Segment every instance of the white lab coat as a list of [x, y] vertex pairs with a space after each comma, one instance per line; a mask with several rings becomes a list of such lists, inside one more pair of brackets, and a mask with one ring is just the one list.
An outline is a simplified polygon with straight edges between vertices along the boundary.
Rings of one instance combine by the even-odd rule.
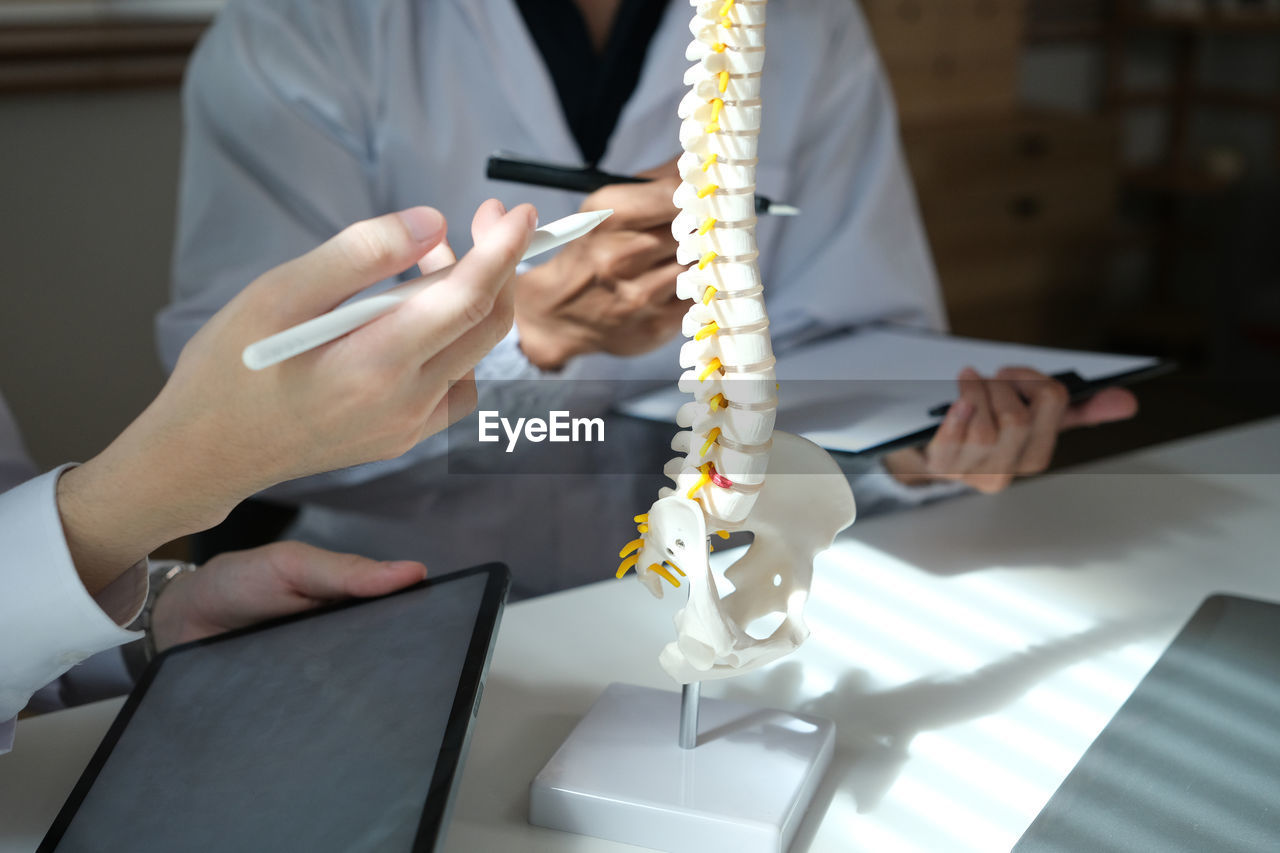
[[[308, 250], [352, 221], [417, 204], [430, 204], [447, 214], [455, 251], [468, 249], [470, 216], [486, 197], [536, 204], [543, 222], [574, 212], [581, 198], [571, 193], [488, 181], [483, 177], [486, 156], [499, 148], [547, 161], [573, 162], [579, 157], [549, 76], [513, 0], [230, 0], [192, 59], [185, 90], [186, 134], [172, 302], [158, 317], [159, 349], [168, 367], [200, 325], [259, 273]], [[829, 329], [888, 319], [940, 329], [944, 322], [937, 285], [899, 145], [893, 103], [866, 27], [852, 0], [777, 0], [769, 5], [758, 192], [803, 209], [797, 220], [761, 219], [758, 238], [775, 347]], [[656, 498], [652, 482], [636, 487], [625, 478], [463, 477], [443, 471], [447, 440], [437, 436], [399, 460], [289, 484], [276, 494], [311, 502], [293, 534], [320, 545], [378, 556], [422, 558], [437, 571], [493, 558], [511, 562], [520, 594], [608, 574], [607, 560], [627, 536], [630, 516]], [[687, 89], [682, 82], [691, 11], [687, 3], [671, 2], [650, 44], [641, 77], [619, 120], [600, 168], [629, 174], [670, 161], [679, 152], [677, 104]], [[579, 358], [562, 375], [669, 381], [678, 375], [678, 340], [646, 356], [628, 360], [600, 355]], [[517, 329], [476, 371], [481, 382], [538, 377], [519, 349]], [[486, 407], [500, 409], [506, 384], [485, 387]], [[584, 450], [584, 472], [596, 469]]]
[[[0, 396], [0, 754], [8, 751], [13, 741], [13, 718], [39, 690], [46, 708], [59, 704], [65, 691], [91, 698], [127, 691], [131, 682], [120, 654], [97, 654], [143, 636], [122, 627], [135, 619], [146, 598], [148, 580], [145, 562], [138, 564], [97, 595], [90, 596], [80, 580], [67, 548], [56, 500], [56, 483], [65, 466], [39, 476], [26, 456], [14, 420]], [[75, 677], [51, 684], [75, 665], [95, 655], [91, 663], [77, 668]]]

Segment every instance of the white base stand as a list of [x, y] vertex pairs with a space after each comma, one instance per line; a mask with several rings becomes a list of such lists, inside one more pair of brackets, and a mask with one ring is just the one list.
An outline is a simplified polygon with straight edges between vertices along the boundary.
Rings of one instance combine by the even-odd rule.
[[690, 750], [678, 748], [680, 694], [623, 684], [610, 685], [531, 784], [530, 822], [536, 825], [677, 853], [783, 853], [789, 846], [830, 761], [834, 743], [834, 723], [821, 718], [708, 699], [701, 701], [698, 746]]

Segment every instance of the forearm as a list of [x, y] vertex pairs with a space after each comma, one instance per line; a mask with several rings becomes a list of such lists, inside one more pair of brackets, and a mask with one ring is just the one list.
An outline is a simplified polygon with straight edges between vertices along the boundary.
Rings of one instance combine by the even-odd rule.
[[58, 507], [70, 555], [88, 592], [94, 595], [162, 544], [219, 523], [241, 498], [253, 492], [257, 486], [206, 450], [216, 444], [198, 439], [196, 426], [189, 430], [152, 429], [145, 413], [102, 453], [63, 474], [57, 485]]

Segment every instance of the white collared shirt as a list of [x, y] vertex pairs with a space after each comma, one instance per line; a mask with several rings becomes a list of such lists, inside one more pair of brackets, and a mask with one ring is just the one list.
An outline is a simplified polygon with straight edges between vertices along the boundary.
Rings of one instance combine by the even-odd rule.
[[[23, 449], [13, 417], [0, 396], [0, 478], [0, 535], [0, 722], [0, 754], [11, 748], [15, 717], [35, 693], [49, 686], [55, 695], [60, 687], [55, 680], [84, 660], [142, 636], [123, 627], [134, 620], [145, 601], [148, 585], [146, 563], [139, 563], [94, 597], [83, 586], [67, 548], [56, 498], [57, 479], [70, 465], [27, 480], [35, 471]], [[95, 665], [77, 673], [82, 682], [108, 682], [118, 689], [128, 684], [121, 657], [117, 654], [95, 659]]]
[[[192, 58], [185, 89], [185, 140], [171, 304], [158, 317], [159, 348], [170, 369], [183, 345], [208, 318], [259, 274], [311, 249], [353, 221], [419, 204], [436, 206], [450, 220], [450, 242], [460, 256], [471, 244], [467, 223], [484, 198], [535, 203], [544, 223], [576, 211], [582, 197], [569, 192], [490, 181], [484, 177], [486, 157], [499, 148], [550, 162], [574, 163], [580, 156], [544, 62], [513, 0], [231, 0]], [[825, 331], [884, 319], [940, 329], [945, 323], [936, 279], [899, 143], [895, 112], [883, 70], [860, 13], [852, 0], [790, 0], [769, 4], [757, 189], [762, 195], [801, 207], [800, 218], [761, 217], [757, 235], [775, 349]], [[627, 476], [591, 480], [529, 476], [460, 476], [447, 473], [448, 436], [433, 436], [403, 457], [283, 485], [274, 496], [306, 504], [290, 537], [371, 556], [422, 559], [436, 572], [497, 558], [513, 565], [517, 596], [604, 576], [610, 554], [631, 535], [629, 519], [655, 499], [657, 487]], [[664, 163], [679, 155], [677, 106], [686, 89], [689, 4], [671, 0], [650, 43], [636, 89], [624, 107], [599, 168], [629, 175]], [[679, 339], [639, 358], [589, 355], [572, 361], [562, 378], [608, 380], [624, 393], [639, 393], [641, 382], [672, 383], [679, 373]], [[522, 355], [515, 329], [477, 368], [483, 408], [500, 410], [540, 374]], [[619, 471], [584, 450], [581, 473]], [[881, 476], [875, 499], [902, 491]]]

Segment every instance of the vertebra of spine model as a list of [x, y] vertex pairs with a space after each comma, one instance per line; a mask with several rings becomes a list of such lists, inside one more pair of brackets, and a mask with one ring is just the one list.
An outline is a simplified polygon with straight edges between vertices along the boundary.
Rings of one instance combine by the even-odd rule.
[[690, 89], [680, 105], [682, 155], [677, 163], [682, 181], [673, 199], [680, 211], [673, 223], [678, 262], [691, 265], [677, 280], [677, 294], [692, 303], [683, 323], [683, 334], [690, 339], [681, 349], [681, 388], [695, 397], [679, 412], [678, 424], [688, 430], [677, 435], [672, 447], [684, 455], [669, 462], [666, 471], [681, 492], [702, 506], [710, 528], [728, 528], [745, 520], [765, 479], [776, 408], [774, 365], [755, 237], [756, 217], [754, 209], [756, 152], [761, 120], [760, 82], [764, 58], [765, 2], [699, 2], [690, 27], [694, 37], [686, 56], [697, 63], [684, 76]]
[[[664, 582], [677, 587], [688, 581], [688, 602], [675, 616], [677, 636], [659, 655], [660, 665], [680, 684], [732, 676], [762, 666], [795, 650], [809, 634], [803, 618], [815, 557], [854, 519], [854, 500], [846, 479], [829, 455], [809, 441], [774, 430], [777, 386], [755, 236], [755, 173], [764, 46], [765, 0], [694, 0], [693, 39], [686, 56], [696, 64], [684, 74], [690, 90], [680, 103], [681, 181], [673, 199], [680, 211], [673, 223], [678, 261], [689, 266], [677, 279], [677, 294], [692, 303], [683, 321], [680, 388], [694, 397], [676, 415], [681, 428], [671, 444], [680, 454], [663, 469], [676, 486], [664, 489], [647, 513], [635, 517], [639, 537], [620, 550], [619, 578], [633, 568], [652, 594], [662, 596]], [[753, 533], [752, 545], [722, 575], [733, 591], [724, 594], [708, 559], [716, 535], [726, 539], [733, 530]], [[768, 615], [782, 617], [768, 637], [754, 637], [747, 628]], [[775, 470], [766, 479], [772, 457]]]

